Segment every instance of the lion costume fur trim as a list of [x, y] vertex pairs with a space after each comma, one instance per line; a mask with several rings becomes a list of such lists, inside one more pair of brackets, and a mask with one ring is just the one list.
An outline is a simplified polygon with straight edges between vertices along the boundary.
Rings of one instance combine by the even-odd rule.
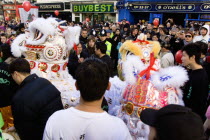
[[120, 52], [122, 56], [122, 60], [125, 61], [126, 60], [126, 56], [128, 51], [132, 52], [133, 54], [140, 57], [141, 59], [142, 57], [142, 52], [137, 45], [132, 42], [133, 41], [127, 40], [129, 41], [124, 42], [120, 48], [119, 52]]
[[[143, 53], [139, 46], [131, 41], [132, 40], [127, 40], [129, 41], [124, 42], [120, 48], [119, 52], [121, 53], [122, 59], [124, 62], [126, 59], [127, 53], [128, 51], [132, 53], [136, 56], [139, 56], [142, 60], [143, 56]], [[152, 52], [154, 52], [154, 56], [155, 58], [159, 58], [159, 53], [161, 49], [160, 44], [158, 41], [147, 41], [149, 42], [149, 46], [153, 47], [152, 48]]]

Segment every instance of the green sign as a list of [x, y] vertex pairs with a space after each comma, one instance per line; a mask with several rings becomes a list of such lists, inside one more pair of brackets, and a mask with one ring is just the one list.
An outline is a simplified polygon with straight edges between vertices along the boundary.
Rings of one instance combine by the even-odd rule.
[[81, 5], [75, 4], [74, 6], [73, 4], [72, 10], [73, 8], [73, 12], [114, 12], [114, 4], [85, 4]]

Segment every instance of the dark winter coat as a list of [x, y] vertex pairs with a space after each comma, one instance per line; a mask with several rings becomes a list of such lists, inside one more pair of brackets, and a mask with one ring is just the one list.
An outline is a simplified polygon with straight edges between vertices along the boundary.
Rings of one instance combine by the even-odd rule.
[[98, 58], [108, 65], [108, 66], [110, 73], [111, 78], [113, 75], [113, 64], [110, 57], [107, 55], [102, 56], [104, 57]]
[[63, 109], [63, 106], [61, 100], [60, 93], [56, 87], [50, 82], [47, 80], [43, 78], [38, 77], [36, 74], [32, 74], [24, 79], [24, 80], [19, 87], [18, 91], [17, 92], [14, 96], [12, 102], [12, 111], [14, 119], [14, 125], [21, 139], [22, 140], [42, 140], [44, 130], [46, 123], [48, 119], [55, 111]]
[[184, 95], [183, 97], [186, 108], [187, 107], [191, 108], [193, 112], [197, 113], [201, 117], [204, 122], [205, 120], [205, 113], [207, 109], [208, 105], [208, 101], [207, 103], [208, 97], [208, 90], [209, 92], [208, 83], [208, 77], [206, 71], [203, 69], [199, 69], [195, 70], [192, 70], [189, 75], [189, 80], [186, 84], [184, 91]]
[[68, 66], [69, 73], [73, 76], [74, 79], [75, 77], [75, 72], [77, 68], [81, 63], [78, 62], [79, 58], [83, 58], [85, 59], [89, 56], [88, 55], [86, 51], [82, 51], [80, 55], [80, 57], [78, 57], [78, 56], [75, 51], [72, 51], [70, 54], [68, 63], [67, 67]]
[[13, 95], [14, 95], [17, 89], [17, 85], [14, 80], [13, 80], [11, 75], [8, 69], [8, 64], [4, 62], [3, 62], [1, 63], [0, 64], [0, 107], [5, 107], [11, 105]]

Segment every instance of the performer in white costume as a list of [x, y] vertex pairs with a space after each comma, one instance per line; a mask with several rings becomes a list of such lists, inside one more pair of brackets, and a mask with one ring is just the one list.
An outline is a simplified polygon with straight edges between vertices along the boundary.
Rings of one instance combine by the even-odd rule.
[[[112, 88], [105, 96], [108, 101], [110, 109], [109, 113], [116, 115], [124, 120], [128, 127], [134, 140], [147, 140], [149, 132], [149, 127], [141, 122], [140, 117], [141, 111], [146, 108], [150, 108], [159, 109], [169, 104], [179, 104], [183, 105], [182, 97], [182, 93], [180, 88], [188, 79], [187, 72], [182, 67], [176, 66], [165, 68], [160, 68], [160, 60], [158, 55], [160, 50], [160, 44], [155, 41], [146, 41], [145, 37], [142, 33], [136, 41], [127, 41], [121, 46], [120, 51], [122, 58], [121, 66], [122, 68], [122, 76], [126, 84], [122, 84], [122, 81], [120, 82], [116, 80], [111, 81], [113, 90]], [[120, 95], [116, 91], [122, 90], [121, 98], [116, 99], [115, 97]], [[119, 85], [122, 85], [121, 89]], [[113, 102], [109, 102], [110, 99]]]
[[61, 94], [62, 102], [65, 108], [67, 108], [70, 106], [75, 106], [79, 101], [80, 94], [75, 88], [75, 81], [72, 77], [68, 72], [67, 68], [67, 64], [70, 50], [74, 47], [74, 45], [79, 43], [80, 27], [78, 26], [72, 27], [62, 26], [66, 21], [60, 21], [54, 18], [50, 18], [46, 19], [42, 18], [39, 18], [29, 23], [28, 28], [25, 33], [18, 36], [11, 45], [11, 49], [14, 56], [19, 57], [23, 55], [30, 64], [31, 69], [31, 73], [36, 73], [38, 76], [46, 78], [50, 81], [60, 90]]

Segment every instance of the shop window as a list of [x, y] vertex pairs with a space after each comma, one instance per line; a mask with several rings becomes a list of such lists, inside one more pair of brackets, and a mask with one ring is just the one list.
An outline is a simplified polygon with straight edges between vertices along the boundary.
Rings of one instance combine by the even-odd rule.
[[71, 9], [70, 4], [70, 2], [65, 2], [65, 9]]
[[203, 14], [199, 17], [202, 19], [210, 19], [210, 14]]
[[81, 15], [79, 13], [75, 13], [75, 17], [79, 17]]
[[104, 20], [107, 21], [112, 22], [116, 22], [116, 14], [114, 13], [107, 13], [109, 14], [104, 14]]
[[193, 14], [188, 14], [190, 20], [191, 19], [198, 19], [199, 14], [197, 13], [191, 13]]
[[80, 22], [80, 17], [75, 17], [75, 21], [76, 23]]

